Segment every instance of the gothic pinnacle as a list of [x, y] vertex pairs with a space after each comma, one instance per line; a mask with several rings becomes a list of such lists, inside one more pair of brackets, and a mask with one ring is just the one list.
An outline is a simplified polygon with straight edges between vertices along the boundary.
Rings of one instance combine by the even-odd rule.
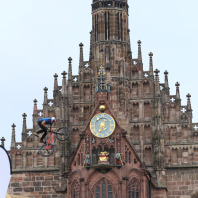
[[35, 98], [33, 102], [34, 102], [34, 105], [33, 116], [37, 116], [38, 112], [37, 111], [37, 102], [38, 102]]
[[141, 41], [139, 39], [137, 43], [138, 43], [138, 62], [141, 63], [142, 63], [142, 58], [141, 45]]
[[68, 74], [68, 79], [71, 83], [72, 79], [72, 59], [70, 56], [68, 59], [69, 63]]
[[62, 73], [63, 78], [62, 81], [62, 94], [64, 97], [67, 93], [66, 86], [66, 76], [67, 74], [64, 70]]
[[58, 79], [57, 81], [58, 76], [56, 72], [55, 74], [54, 77], [54, 90], [58, 90]]
[[165, 88], [168, 88], [169, 87], [168, 80], [168, 73], [167, 69], [164, 73], [165, 77]]
[[158, 96], [160, 94], [160, 90], [159, 77], [159, 72], [161, 72], [157, 69], [154, 71], [155, 75], [155, 91]]
[[153, 53], [151, 51], [149, 54], [150, 59], [149, 62], [149, 70], [151, 75], [153, 75]]
[[186, 95], [187, 99], [187, 109], [190, 110], [191, 110], [191, 100], [190, 102], [191, 95], [189, 93]]
[[12, 127], [12, 135], [11, 144], [11, 148], [14, 148], [15, 146], [16, 141], [15, 138], [15, 128], [16, 126], [13, 122]]
[[179, 82], [176, 82], [175, 87], [176, 85], [176, 99], [180, 99], [180, 95], [179, 86], [180, 86]]

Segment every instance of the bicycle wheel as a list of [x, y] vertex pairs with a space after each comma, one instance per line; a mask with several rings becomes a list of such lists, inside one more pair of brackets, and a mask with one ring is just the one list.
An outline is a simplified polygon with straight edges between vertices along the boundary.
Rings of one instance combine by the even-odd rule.
[[40, 154], [44, 157], [47, 157], [53, 154], [54, 152], [54, 145], [53, 145], [49, 143], [50, 144], [45, 144], [41, 146], [39, 152], [40, 150]]
[[64, 141], [69, 138], [70, 134], [70, 131], [68, 127], [61, 127], [63, 128], [59, 128], [57, 131], [56, 136], [58, 140], [63, 141]]

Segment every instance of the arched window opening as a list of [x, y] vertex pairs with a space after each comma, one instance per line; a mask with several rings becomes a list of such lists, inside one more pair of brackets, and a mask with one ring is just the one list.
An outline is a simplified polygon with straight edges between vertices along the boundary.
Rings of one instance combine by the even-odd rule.
[[108, 189], [108, 198], [113, 198], [113, 195], [112, 186], [109, 186]]
[[103, 180], [102, 187], [102, 198], [106, 198], [106, 184], [105, 180]]
[[131, 152], [129, 152], [129, 154], [128, 161], [130, 165], [131, 162]]
[[97, 186], [96, 189], [96, 198], [100, 198], [100, 186]]
[[[97, 185], [93, 190], [92, 188], [92, 197], [97, 198], [117, 198], [117, 194], [114, 190], [113, 186], [107, 181], [104, 179], [102, 179]], [[94, 197], [93, 195], [94, 193]]]
[[128, 198], [139, 198], [140, 196], [140, 191], [139, 182], [135, 179], [133, 179], [130, 183], [128, 187]]

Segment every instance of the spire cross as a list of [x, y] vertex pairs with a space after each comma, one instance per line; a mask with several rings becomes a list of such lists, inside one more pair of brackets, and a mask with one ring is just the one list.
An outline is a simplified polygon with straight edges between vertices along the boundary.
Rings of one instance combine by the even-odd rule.
[[12, 128], [15, 129], [16, 126], [13, 122]]

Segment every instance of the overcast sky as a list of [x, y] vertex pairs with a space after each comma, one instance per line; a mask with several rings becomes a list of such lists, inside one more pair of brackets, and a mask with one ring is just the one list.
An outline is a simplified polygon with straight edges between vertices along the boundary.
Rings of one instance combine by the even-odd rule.
[[[61, 83], [61, 73], [68, 68], [68, 58], [70, 55], [73, 59], [73, 74], [77, 74], [79, 58], [79, 43], [83, 41], [84, 47], [84, 54], [85, 60], [88, 60], [89, 53], [91, 22], [91, 0], [77, 0], [73, 1], [63, 0], [0, 0], [0, 71], [1, 75], [0, 80], [0, 89], [1, 95], [0, 99], [1, 109], [0, 119], [1, 123], [0, 132], [0, 139], [3, 135], [6, 139], [6, 149], [10, 148], [12, 124], [16, 123], [16, 140], [21, 142], [22, 120], [22, 115], [25, 111], [27, 115], [27, 127], [32, 128], [33, 99], [38, 99], [38, 108], [42, 109], [44, 86], [48, 87], [49, 98], [52, 98], [53, 92], [53, 74], [58, 73], [59, 86]], [[137, 42], [140, 38], [142, 42], [142, 49], [144, 64], [144, 70], [148, 70], [149, 59], [148, 54], [151, 50], [154, 54], [154, 69], [158, 68], [161, 71], [160, 76], [160, 82], [164, 83], [164, 71], [168, 69], [169, 75], [169, 79], [170, 91], [173, 96], [176, 92], [175, 84], [177, 81], [181, 83], [180, 91], [183, 105], [187, 105], [186, 94], [189, 93], [192, 95], [192, 106], [194, 115], [193, 122], [198, 122], [198, 95], [197, 91], [198, 83], [198, 65], [197, 61], [198, 53], [198, 11], [197, 13], [198, 4], [197, 0], [134, 0], [129, 0], [129, 18], [131, 34], [131, 43], [133, 54], [133, 58], [137, 58]]]

